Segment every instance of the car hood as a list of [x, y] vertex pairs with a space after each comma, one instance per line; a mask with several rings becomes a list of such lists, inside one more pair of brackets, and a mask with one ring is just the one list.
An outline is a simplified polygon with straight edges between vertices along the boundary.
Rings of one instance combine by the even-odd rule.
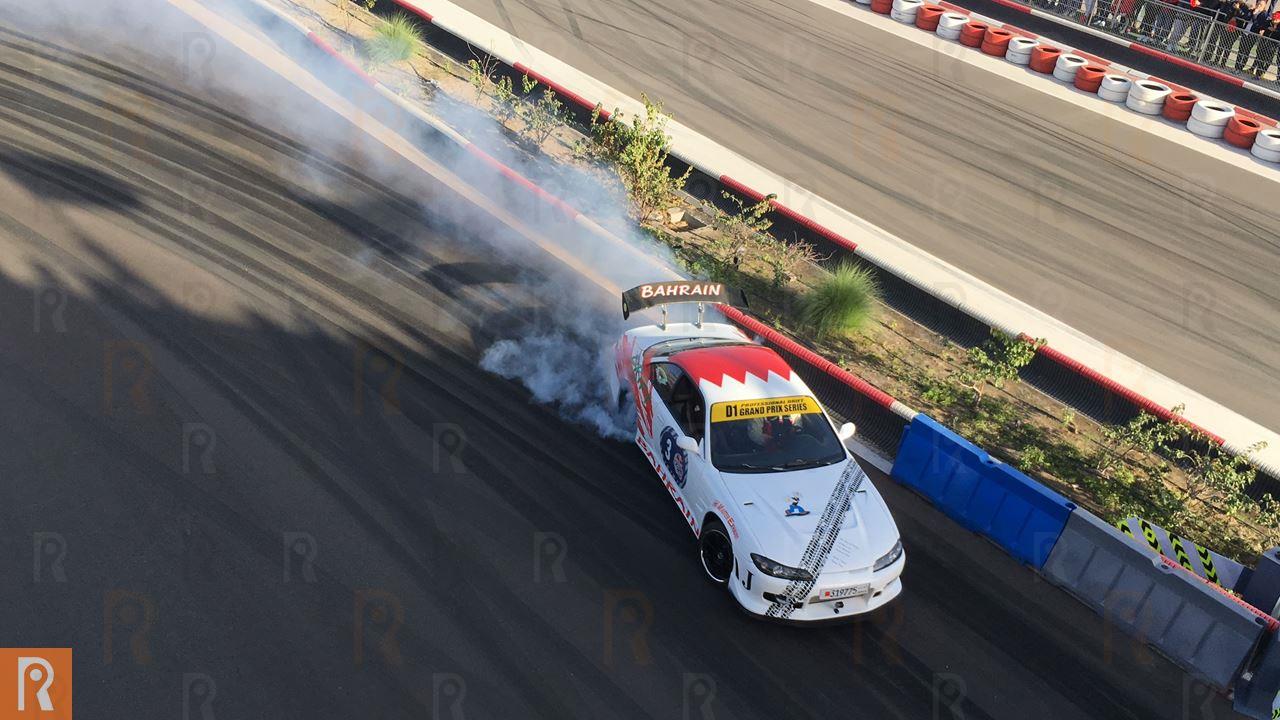
[[[775, 561], [792, 566], [797, 566], [816, 529], [834, 489], [850, 460], [826, 467], [777, 473], [740, 474], [722, 473], [723, 480], [734, 501], [734, 512], [739, 514], [756, 544], [756, 551]], [[868, 567], [890, 550], [899, 537], [895, 522], [877, 489], [867, 477], [853, 497], [832, 550], [823, 569], [829, 571], [850, 570]], [[809, 514], [788, 516], [786, 512], [795, 493], [800, 497], [799, 505]]]

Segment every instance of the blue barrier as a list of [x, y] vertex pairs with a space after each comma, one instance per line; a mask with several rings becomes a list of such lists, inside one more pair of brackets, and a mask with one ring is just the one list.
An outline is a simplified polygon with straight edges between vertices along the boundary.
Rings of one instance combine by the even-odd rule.
[[1016, 558], [1038, 570], [1042, 568], [1076, 505], [1011, 467], [991, 458], [987, 453], [931, 418], [920, 413], [909, 425], [900, 445], [891, 473], [893, 478], [927, 497], [941, 510], [966, 528], [989, 537]]

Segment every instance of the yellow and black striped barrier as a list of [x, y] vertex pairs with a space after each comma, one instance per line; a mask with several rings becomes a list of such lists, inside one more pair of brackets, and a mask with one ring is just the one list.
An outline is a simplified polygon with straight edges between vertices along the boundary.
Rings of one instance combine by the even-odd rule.
[[1153, 551], [1166, 557], [1210, 582], [1227, 589], [1234, 589], [1245, 567], [1231, 559], [1172, 534], [1144, 519], [1135, 516], [1119, 521], [1116, 526], [1128, 536], [1146, 544]]

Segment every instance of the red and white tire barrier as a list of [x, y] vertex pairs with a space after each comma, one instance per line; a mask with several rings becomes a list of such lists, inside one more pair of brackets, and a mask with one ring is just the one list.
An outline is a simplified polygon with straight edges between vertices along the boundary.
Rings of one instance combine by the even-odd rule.
[[1082, 24], [1073, 22], [1061, 16], [1036, 9], [1014, 0], [991, 0], [1005, 7], [1049, 21], [1076, 31], [1083, 32], [1128, 49], [1157, 58], [1174, 65], [1188, 69], [1231, 85], [1238, 86], [1269, 97], [1280, 99], [1280, 92], [1272, 88], [1246, 81], [1240, 78], [1134, 41], [1129, 41], [1098, 29]]
[[[1020, 29], [970, 11], [946, 1], [940, 3], [949, 10], [936, 27], [935, 34], [946, 39], [955, 40], [966, 46], [979, 47], [986, 54], [1003, 55], [1010, 63], [1029, 66], [1031, 70], [1046, 74], [1085, 92], [1096, 93], [1100, 99], [1111, 102], [1123, 102], [1131, 111], [1150, 116], [1161, 116], [1173, 121], [1186, 124], [1188, 130], [1201, 137], [1219, 139], [1233, 146], [1251, 150], [1253, 139], [1261, 128], [1277, 126], [1276, 120], [1239, 108], [1233, 108], [1232, 112], [1242, 117], [1238, 129], [1227, 135], [1227, 118], [1216, 124], [1187, 115], [1187, 97], [1197, 97], [1186, 89], [1092, 55], [1036, 37]], [[1264, 160], [1271, 160], [1272, 152], [1253, 155]], [[1231, 107], [1206, 97], [1203, 101]], [[995, 52], [1000, 47], [1006, 48], [1005, 52]], [[1079, 73], [1087, 68], [1082, 79]], [[1166, 107], [1172, 97], [1172, 107]]]

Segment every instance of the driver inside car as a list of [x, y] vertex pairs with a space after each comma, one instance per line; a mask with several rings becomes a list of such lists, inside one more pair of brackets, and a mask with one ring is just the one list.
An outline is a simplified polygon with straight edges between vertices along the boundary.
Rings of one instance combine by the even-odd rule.
[[775, 452], [786, 447], [789, 443], [800, 431], [799, 423], [800, 417], [799, 413], [790, 415], [756, 418], [748, 421], [747, 430], [748, 434], [756, 448], [762, 448], [767, 452]]

